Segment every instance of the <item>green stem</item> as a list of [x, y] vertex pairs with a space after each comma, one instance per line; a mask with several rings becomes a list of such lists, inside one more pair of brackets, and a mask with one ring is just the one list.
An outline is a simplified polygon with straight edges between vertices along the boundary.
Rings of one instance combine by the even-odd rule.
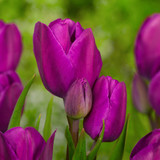
[[157, 126], [154, 120], [153, 119], [151, 111], [150, 113], [149, 111], [148, 116], [151, 127], [152, 130], [154, 130]]

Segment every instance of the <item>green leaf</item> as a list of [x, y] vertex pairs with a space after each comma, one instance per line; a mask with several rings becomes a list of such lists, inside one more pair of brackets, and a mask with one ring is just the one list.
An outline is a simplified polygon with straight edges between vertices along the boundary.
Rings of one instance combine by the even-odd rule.
[[74, 143], [70, 132], [69, 129], [69, 127], [67, 126], [65, 131], [65, 135], [67, 140], [68, 147], [69, 159], [69, 160], [73, 160], [72, 159], [75, 149]]
[[46, 118], [43, 131], [43, 136], [46, 142], [48, 140], [51, 134], [51, 123], [52, 111], [53, 101], [53, 97], [52, 97], [49, 102], [47, 109]]
[[96, 157], [98, 151], [101, 145], [103, 139], [105, 128], [105, 123], [103, 120], [103, 127], [100, 135], [97, 141], [96, 142], [94, 147], [88, 155], [87, 158], [87, 160], [94, 160]]
[[32, 78], [27, 84], [23, 90], [17, 102], [12, 115], [9, 123], [8, 129], [15, 127], [20, 126], [20, 122], [22, 109], [24, 105], [25, 99], [30, 88], [35, 78], [35, 74]]
[[38, 132], [39, 129], [39, 126], [41, 118], [41, 114], [40, 113], [36, 122], [35, 128]]
[[128, 125], [129, 115], [130, 114], [128, 114], [124, 128], [120, 137], [116, 146], [115, 147], [115, 148], [110, 158], [110, 160], [118, 160], [116, 159], [121, 160], [122, 160], [124, 151], [126, 138]]
[[73, 158], [72, 160], [86, 160], [86, 147], [85, 132], [83, 128], [80, 134], [79, 140], [74, 153]]

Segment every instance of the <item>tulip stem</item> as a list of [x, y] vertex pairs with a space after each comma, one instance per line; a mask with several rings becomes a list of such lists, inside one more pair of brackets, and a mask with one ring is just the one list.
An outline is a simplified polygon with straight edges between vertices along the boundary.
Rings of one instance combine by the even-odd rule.
[[[76, 148], [77, 143], [78, 143], [79, 129], [79, 120], [76, 120], [71, 118], [67, 116], [69, 127], [70, 132], [72, 136], [73, 141]], [[67, 151], [66, 160], [69, 160], [68, 145], [67, 146]]]
[[160, 116], [156, 114], [156, 128], [160, 128]]
[[151, 128], [153, 131], [156, 127], [155, 121], [153, 119], [151, 111], [149, 114], [148, 112], [148, 116], [151, 127]]

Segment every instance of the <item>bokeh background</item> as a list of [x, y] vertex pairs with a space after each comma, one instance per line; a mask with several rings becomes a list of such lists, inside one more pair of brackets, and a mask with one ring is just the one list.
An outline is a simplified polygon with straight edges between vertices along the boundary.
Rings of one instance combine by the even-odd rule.
[[[124, 160], [128, 160], [131, 151], [137, 141], [151, 130], [148, 119], [146, 116], [139, 113], [133, 107], [131, 96], [131, 88], [133, 75], [136, 70], [134, 59], [134, 44], [137, 32], [146, 17], [154, 13], [160, 12], [160, 1], [158, 0], [101, 0], [26, 0], [0, 0], [0, 19], [1, 19], [8, 23], [13, 22], [17, 24], [21, 32], [23, 40], [23, 53], [17, 71], [24, 85], [25, 85], [35, 72], [37, 74], [36, 79], [27, 97], [25, 110], [21, 122], [22, 127], [30, 126], [34, 127], [39, 114], [41, 114], [40, 132], [42, 133], [45, 117], [48, 102], [52, 95], [45, 89], [41, 81], [33, 52], [33, 46], [32, 39], [35, 23], [38, 21], [48, 24], [52, 21], [58, 18], [70, 18], [75, 21], [79, 21], [84, 28], [92, 28], [96, 41], [97, 46], [101, 53], [103, 64], [101, 75], [108, 75], [115, 79], [126, 82], [128, 95], [127, 109], [127, 113], [130, 113], [129, 126], [125, 150]], [[52, 130], [57, 129], [56, 138], [54, 146], [54, 151], [53, 155], [55, 160], [61, 160], [65, 159], [66, 143], [64, 132], [67, 122], [64, 110], [63, 101], [55, 96], [54, 98], [52, 118]], [[103, 143], [98, 153], [98, 160], [107, 160], [111, 153], [115, 145], [115, 142], [111, 143]], [[87, 147], [90, 147], [92, 141], [87, 135]]]

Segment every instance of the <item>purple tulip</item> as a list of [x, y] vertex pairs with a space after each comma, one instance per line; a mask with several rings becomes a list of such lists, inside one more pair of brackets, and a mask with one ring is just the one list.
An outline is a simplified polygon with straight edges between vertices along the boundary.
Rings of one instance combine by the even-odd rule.
[[0, 74], [0, 131], [5, 132], [7, 130], [10, 119], [15, 106], [18, 99], [23, 89], [22, 83], [21, 82], [17, 74], [13, 71], [9, 71]]
[[0, 72], [4, 72], [10, 70], [15, 70], [19, 62], [21, 56], [22, 48], [22, 42], [21, 35], [16, 25], [14, 24], [6, 24], [2, 21], [0, 21]]
[[150, 102], [153, 108], [160, 117], [160, 72], [158, 72], [153, 78], [150, 83], [149, 88], [149, 96]]
[[35, 26], [33, 41], [34, 47], [34, 51], [38, 66], [41, 77], [45, 87], [52, 93], [60, 97], [64, 98], [68, 90], [71, 85], [76, 79], [85, 78], [89, 83], [92, 88], [95, 81], [98, 77], [102, 66], [102, 62], [100, 54], [96, 46], [94, 37], [91, 29], [83, 29], [79, 22], [76, 23], [69, 19], [62, 20], [58, 19], [49, 24], [48, 26], [40, 22], [38, 22]]
[[155, 130], [151, 132], [142, 138], [136, 145], [132, 151], [130, 156], [130, 160], [159, 160], [160, 156], [160, 129], [155, 129]]
[[139, 74], [149, 79], [150, 79], [156, 74], [159, 69], [160, 71], [160, 47], [159, 43], [160, 39], [160, 14], [155, 14], [147, 18], [140, 29], [139, 33], [138, 33], [135, 45], [135, 56], [138, 70]]
[[84, 119], [84, 128], [86, 132], [90, 135], [92, 139], [96, 139], [100, 134], [102, 129], [103, 123], [103, 119], [105, 122], [105, 129], [103, 141], [105, 142], [108, 141], [113, 141], [118, 138], [122, 131], [125, 121], [127, 96], [126, 89], [124, 82], [119, 82], [115, 80], [108, 76], [107, 77], [103, 76], [97, 80], [93, 89], [93, 105], [91, 111], [88, 116]]
[[82, 78], [77, 80], [72, 84], [67, 93], [66, 97], [64, 101], [65, 107], [66, 112], [68, 116], [74, 119], [79, 119], [84, 117], [90, 112], [92, 104], [92, 92], [89, 84], [88, 81]]
[[47, 143], [45, 141], [38, 131], [31, 127], [26, 128], [24, 129], [20, 127], [16, 127], [7, 131], [3, 134], [4, 133], [0, 132], [0, 159], [7, 160], [52, 160], [53, 146], [55, 134], [56, 131], [54, 132], [48, 140]]
[[151, 109], [150, 104], [148, 98], [148, 87], [144, 80], [143, 79], [140, 75], [136, 73], [134, 76], [133, 82], [132, 85], [132, 97], [134, 106], [139, 112], [144, 113], [148, 113], [150, 110]]

